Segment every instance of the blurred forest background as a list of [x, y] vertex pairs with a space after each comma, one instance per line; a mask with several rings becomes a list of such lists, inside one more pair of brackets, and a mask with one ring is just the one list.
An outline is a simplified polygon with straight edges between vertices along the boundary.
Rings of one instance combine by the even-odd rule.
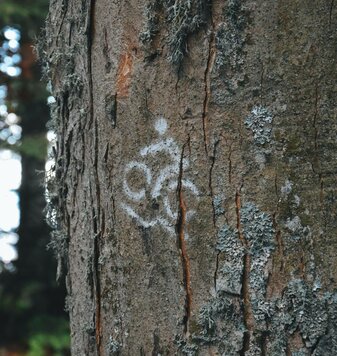
[[49, 239], [49, 229], [44, 217], [45, 202], [44, 191], [44, 169], [51, 163], [47, 159], [47, 152], [52, 143], [53, 133], [46, 129], [49, 113], [48, 102], [52, 103], [53, 99], [46, 89], [46, 84], [41, 79], [41, 73], [35, 56], [33, 47], [44, 23], [48, 8], [48, 0], [1, 0], [0, 5], [0, 356], [26, 355], [30, 356], [57, 355], [69, 355], [69, 335], [67, 315], [65, 311], [65, 286], [61, 283], [55, 283], [56, 263], [51, 251], [46, 249]]

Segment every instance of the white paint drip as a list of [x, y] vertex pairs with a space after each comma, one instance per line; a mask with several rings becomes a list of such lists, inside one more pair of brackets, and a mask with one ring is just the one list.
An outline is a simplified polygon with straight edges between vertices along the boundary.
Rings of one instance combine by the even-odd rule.
[[167, 128], [167, 121], [162, 117], [158, 119], [155, 124], [155, 128], [157, 132], [161, 135], [162, 135], [166, 132]]

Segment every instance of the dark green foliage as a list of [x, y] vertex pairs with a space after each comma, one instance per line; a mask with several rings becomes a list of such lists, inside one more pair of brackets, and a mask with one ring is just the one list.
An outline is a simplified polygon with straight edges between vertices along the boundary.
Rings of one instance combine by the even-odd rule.
[[53, 350], [53, 356], [62, 356], [68, 354], [68, 350], [70, 342], [70, 336], [68, 323], [65, 319], [57, 317], [45, 316], [45, 317], [33, 319], [31, 323], [30, 330], [41, 330], [40, 332], [36, 332], [31, 334], [29, 338], [29, 351], [27, 356], [46, 356], [46, 350]]

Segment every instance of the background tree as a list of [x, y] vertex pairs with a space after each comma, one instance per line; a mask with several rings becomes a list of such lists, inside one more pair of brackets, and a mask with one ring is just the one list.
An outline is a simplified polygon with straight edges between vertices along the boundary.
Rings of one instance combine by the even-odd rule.
[[19, 124], [22, 130], [22, 136], [15, 145], [6, 141], [1, 141], [0, 146], [12, 149], [20, 154], [22, 170], [21, 185], [19, 189], [20, 207], [20, 224], [17, 232], [20, 237], [17, 244], [18, 260], [14, 261], [12, 270], [1, 270], [0, 277], [0, 322], [2, 326], [0, 336], [0, 346], [10, 350], [19, 349], [30, 352], [29, 355], [60, 354], [66, 354], [69, 342], [67, 317], [64, 311], [64, 285], [58, 286], [55, 280], [55, 264], [51, 251], [47, 251], [46, 247], [49, 241], [50, 230], [45, 221], [44, 171], [47, 155], [46, 123], [49, 116], [45, 83], [41, 82], [41, 73], [33, 49], [33, 44], [39, 31], [43, 24], [48, 5], [47, 1], [1, 1], [0, 8], [0, 28], [4, 29], [9, 25], [20, 31], [21, 40], [19, 53], [22, 59], [20, 65], [22, 72], [20, 76], [12, 78], [2, 72], [0, 76], [1, 84], [5, 84], [7, 88], [6, 104], [9, 112], [15, 113], [20, 119]]
[[73, 355], [172, 355], [176, 353], [188, 355], [336, 355], [336, 151], [336, 8], [333, 1], [255, 1], [159, 0], [118, 2], [114, 1], [68, 2], [53, 0], [51, 4], [45, 40], [41, 46], [55, 95], [54, 122], [58, 137], [56, 153], [55, 210], [59, 231], [55, 234], [54, 245], [67, 274]]

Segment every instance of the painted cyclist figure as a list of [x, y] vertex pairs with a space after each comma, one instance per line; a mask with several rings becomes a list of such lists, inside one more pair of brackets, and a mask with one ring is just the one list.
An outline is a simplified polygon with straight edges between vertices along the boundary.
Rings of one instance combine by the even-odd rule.
[[[162, 117], [155, 122], [155, 129], [159, 135], [160, 139], [155, 143], [141, 149], [139, 153], [141, 157], [145, 158], [150, 156], [154, 156], [160, 153], [166, 153], [169, 157], [172, 163], [161, 169], [156, 179], [153, 175], [151, 171], [145, 163], [137, 161], [130, 161], [125, 168], [123, 186], [124, 192], [129, 199], [136, 203], [146, 198], [146, 188], [136, 190], [131, 188], [126, 177], [134, 170], [141, 171], [144, 175], [146, 184], [150, 189], [150, 197], [155, 200], [161, 196], [163, 200], [165, 216], [160, 216], [150, 219], [145, 219], [138, 214], [133, 207], [128, 204], [122, 203], [121, 206], [130, 216], [136, 219], [139, 224], [146, 228], [159, 225], [172, 234], [175, 232], [174, 225], [177, 218], [177, 209], [172, 209], [169, 199], [168, 193], [176, 191], [178, 183], [181, 155], [178, 145], [172, 138], [167, 138], [163, 137], [167, 131], [167, 121]], [[191, 181], [182, 179], [182, 187], [189, 190], [196, 198], [199, 194], [197, 187]], [[188, 159], [183, 158], [183, 167], [187, 168], [189, 165]], [[187, 220], [191, 218], [195, 211], [189, 211], [187, 214]]]

